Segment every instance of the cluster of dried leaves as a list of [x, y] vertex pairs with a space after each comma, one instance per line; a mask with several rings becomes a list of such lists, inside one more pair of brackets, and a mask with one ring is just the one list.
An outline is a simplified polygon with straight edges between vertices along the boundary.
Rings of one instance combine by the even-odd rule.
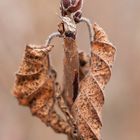
[[[87, 54], [83, 52], [79, 52], [74, 39], [70, 38], [64, 38], [64, 51], [65, 55], [64, 60], [64, 83], [62, 88], [56, 79], [57, 74], [53, 67], [50, 63], [49, 58], [49, 51], [52, 49], [47, 49], [42, 46], [30, 45], [26, 47], [24, 58], [16, 75], [16, 79], [14, 87], [14, 94], [18, 100], [21, 105], [24, 105], [29, 107], [33, 115], [39, 118], [48, 126], [52, 127], [55, 131], [59, 133], [63, 133], [68, 135], [69, 139], [78, 140], [101, 140], [100, 131], [102, 126], [101, 117], [101, 113], [102, 107], [104, 103], [104, 97], [103, 93], [105, 85], [107, 84], [111, 76], [111, 70], [114, 59], [115, 49], [108, 39], [106, 33], [96, 23], [94, 26], [94, 32], [95, 32], [93, 45], [91, 47], [91, 55], [87, 55]], [[57, 113], [54, 107], [56, 103], [61, 110], [64, 114], [66, 118], [65, 119]]]

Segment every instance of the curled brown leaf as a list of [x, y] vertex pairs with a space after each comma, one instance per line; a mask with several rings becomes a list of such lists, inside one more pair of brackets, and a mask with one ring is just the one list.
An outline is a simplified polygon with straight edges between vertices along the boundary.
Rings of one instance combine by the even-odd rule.
[[99, 140], [101, 139], [100, 132], [102, 126], [101, 117], [101, 112], [104, 102], [104, 97], [103, 90], [104, 92], [104, 87], [108, 82], [111, 76], [111, 71], [112, 65], [114, 61], [115, 49], [111, 43], [109, 41], [106, 34], [101, 27], [99, 27], [96, 23], [94, 26], [95, 35], [94, 36], [94, 42], [92, 47], [91, 45], [91, 64], [89, 70], [89, 71], [81, 81], [80, 80], [79, 94], [72, 107], [72, 111], [77, 123], [80, 133], [82, 136], [84, 140]]

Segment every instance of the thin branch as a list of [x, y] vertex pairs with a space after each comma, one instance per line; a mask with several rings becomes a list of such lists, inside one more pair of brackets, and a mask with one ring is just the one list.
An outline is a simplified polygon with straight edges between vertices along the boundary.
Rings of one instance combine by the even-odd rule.
[[80, 20], [80, 22], [82, 22], [86, 23], [87, 26], [89, 31], [89, 35], [91, 46], [93, 44], [93, 40], [94, 36], [93, 28], [91, 23], [90, 20], [84, 17], [83, 16]]
[[47, 48], [50, 44], [52, 40], [53, 39], [57, 37], [62, 37], [62, 36], [59, 32], [55, 32], [51, 34], [50, 34], [47, 40], [46, 41], [45, 45]]

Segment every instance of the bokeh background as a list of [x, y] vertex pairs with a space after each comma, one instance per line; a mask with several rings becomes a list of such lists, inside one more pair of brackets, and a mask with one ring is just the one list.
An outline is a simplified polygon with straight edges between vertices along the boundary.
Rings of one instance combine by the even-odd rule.
[[[83, 15], [89, 18], [92, 22], [96, 22], [101, 26], [102, 26], [117, 49], [116, 59], [111, 80], [106, 89], [105, 92], [106, 101], [103, 110], [103, 125], [102, 134], [103, 140], [140, 140], [140, 0], [85, 0], [84, 2]], [[19, 106], [16, 99], [11, 94], [14, 81], [14, 77], [20, 63], [26, 44], [32, 43], [33, 44], [43, 44], [50, 33], [57, 30], [57, 25], [60, 20], [56, 14], [57, 13], [59, 14], [59, 0], [0, 0], [0, 140], [51, 140], [49, 139], [58, 140], [66, 140], [66, 136], [56, 134], [49, 128], [48, 128], [38, 119], [31, 116], [29, 109]], [[63, 57], [62, 40], [56, 39], [53, 42], [56, 46], [52, 53], [52, 61], [59, 74], [58, 79], [62, 81], [62, 75], [63, 71], [62, 62]], [[78, 44], [79, 48], [89, 53], [89, 44], [88, 33], [85, 25], [80, 24], [78, 27]]]

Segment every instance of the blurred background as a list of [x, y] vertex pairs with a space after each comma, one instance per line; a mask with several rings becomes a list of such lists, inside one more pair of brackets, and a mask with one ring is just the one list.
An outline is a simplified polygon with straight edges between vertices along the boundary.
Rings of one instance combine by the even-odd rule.
[[[140, 0], [85, 0], [84, 2], [83, 15], [89, 18], [93, 22], [97, 23], [104, 28], [113, 44], [116, 46], [117, 50], [116, 60], [113, 69], [112, 79], [106, 88], [105, 93], [106, 101], [103, 110], [103, 125], [102, 134], [103, 140], [140, 140], [140, 66], [140, 15], [139, 17], [140, 9]], [[51, 129], [46, 127], [40, 120], [31, 116], [29, 109], [19, 106], [17, 101], [11, 94], [16, 72], [21, 61], [26, 44], [43, 44], [49, 34], [57, 30], [57, 25], [60, 20], [56, 14], [57, 12], [59, 15], [59, 0], [0, 0], [0, 140], [44, 140], [48, 139], [57, 140], [66, 140], [65, 136], [54, 133]], [[52, 53], [52, 61], [59, 74], [58, 79], [62, 80], [63, 69], [62, 64], [63, 55], [62, 40], [56, 39], [53, 42], [56, 46]], [[79, 48], [89, 53], [89, 44], [88, 33], [84, 24], [78, 24], [78, 44]]]

